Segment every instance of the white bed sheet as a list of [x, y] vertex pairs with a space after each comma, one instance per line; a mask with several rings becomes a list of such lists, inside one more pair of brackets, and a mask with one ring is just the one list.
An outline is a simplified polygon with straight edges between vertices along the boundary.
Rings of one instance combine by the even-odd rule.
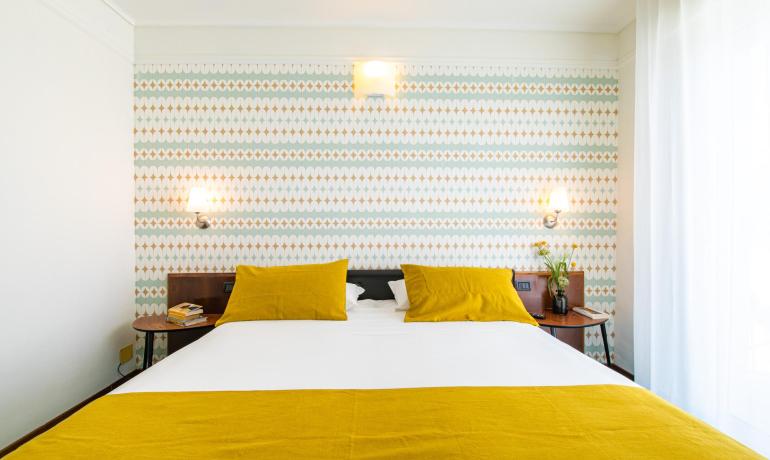
[[395, 301], [390, 301], [373, 308], [366, 302], [348, 313], [349, 321], [259, 321], [227, 323], [151, 367], [117, 389], [112, 393], [147, 392], [304, 389], [368, 389], [458, 386], [539, 386], [605, 384], [636, 385], [629, 380], [554, 338], [539, 328], [514, 322], [486, 322], [403, 323], [404, 312], [395, 312]]

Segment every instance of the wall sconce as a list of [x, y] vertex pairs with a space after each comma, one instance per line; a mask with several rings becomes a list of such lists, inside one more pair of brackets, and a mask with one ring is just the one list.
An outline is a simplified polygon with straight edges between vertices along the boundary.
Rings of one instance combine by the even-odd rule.
[[201, 187], [194, 187], [190, 189], [187, 207], [186, 208], [187, 212], [194, 212], [196, 216], [195, 224], [198, 229], [206, 229], [210, 227], [210, 218], [203, 213], [210, 211], [210, 200], [209, 195], [206, 189]]
[[394, 97], [396, 90], [396, 72], [395, 65], [391, 63], [379, 61], [354, 62], [353, 83], [353, 88], [355, 97], [382, 97], [387, 96]]
[[552, 190], [549, 199], [549, 208], [550, 212], [544, 217], [544, 226], [549, 229], [554, 228], [558, 222], [559, 213], [569, 210], [569, 199], [566, 190], [562, 188], [557, 188]]

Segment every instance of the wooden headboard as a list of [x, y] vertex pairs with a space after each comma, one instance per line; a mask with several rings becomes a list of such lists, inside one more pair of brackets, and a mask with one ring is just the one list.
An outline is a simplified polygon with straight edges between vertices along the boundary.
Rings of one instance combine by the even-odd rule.
[[[235, 280], [235, 273], [170, 273], [168, 277], [168, 305], [172, 306], [182, 302], [192, 302], [203, 306], [206, 313], [223, 313]], [[513, 281], [524, 304], [531, 313], [539, 313], [551, 302], [547, 289], [547, 272], [514, 272]], [[347, 281], [362, 286], [365, 290], [362, 298], [381, 300], [394, 298], [386, 282], [403, 278], [402, 270], [348, 270]], [[571, 306], [584, 306], [584, 272], [572, 272], [570, 276], [570, 284], [566, 292]], [[565, 330], [559, 332], [559, 338], [581, 350], [583, 349], [583, 330]], [[168, 345], [170, 351], [175, 350], [174, 338], [175, 334], [169, 334]], [[526, 283], [529, 283], [529, 290], [526, 290]]]
[[[223, 313], [235, 280], [235, 273], [173, 273], [168, 275], [168, 305], [172, 306], [182, 302], [191, 302], [203, 305], [207, 313]], [[538, 313], [551, 301], [547, 289], [547, 272], [515, 272], [513, 280], [520, 296], [529, 312]], [[366, 290], [361, 297], [380, 300], [394, 298], [386, 282], [403, 278], [402, 270], [348, 270], [347, 281], [361, 286]], [[584, 306], [584, 272], [572, 272], [570, 276], [570, 284], [566, 292], [571, 306]], [[530, 283], [527, 291], [525, 283]]]

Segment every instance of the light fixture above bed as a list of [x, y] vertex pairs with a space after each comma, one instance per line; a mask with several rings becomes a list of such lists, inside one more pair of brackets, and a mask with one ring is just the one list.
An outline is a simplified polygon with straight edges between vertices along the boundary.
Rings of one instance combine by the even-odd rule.
[[396, 90], [396, 71], [394, 63], [373, 60], [354, 63], [353, 80], [353, 89], [355, 97], [359, 98], [372, 97], [394, 97]]
[[556, 188], [551, 191], [549, 198], [548, 207], [550, 212], [544, 217], [544, 226], [550, 229], [554, 228], [558, 223], [558, 218], [561, 212], [568, 211], [570, 203], [567, 191], [563, 188]]
[[194, 187], [190, 189], [186, 210], [189, 212], [194, 212], [196, 216], [195, 225], [200, 229], [206, 229], [210, 227], [210, 218], [203, 213], [210, 211], [210, 197], [207, 190], [202, 187]]

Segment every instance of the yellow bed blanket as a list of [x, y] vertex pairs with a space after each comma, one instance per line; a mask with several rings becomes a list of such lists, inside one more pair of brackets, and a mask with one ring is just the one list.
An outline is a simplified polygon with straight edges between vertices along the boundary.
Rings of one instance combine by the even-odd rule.
[[137, 393], [104, 396], [10, 455], [10, 459], [86, 458], [91, 459], [204, 459], [227, 458], [260, 459], [601, 459], [641, 458], [710, 459], [760, 458], [756, 453], [643, 389], [610, 385], [556, 387], [459, 387], [377, 390], [301, 390], [279, 391]]

